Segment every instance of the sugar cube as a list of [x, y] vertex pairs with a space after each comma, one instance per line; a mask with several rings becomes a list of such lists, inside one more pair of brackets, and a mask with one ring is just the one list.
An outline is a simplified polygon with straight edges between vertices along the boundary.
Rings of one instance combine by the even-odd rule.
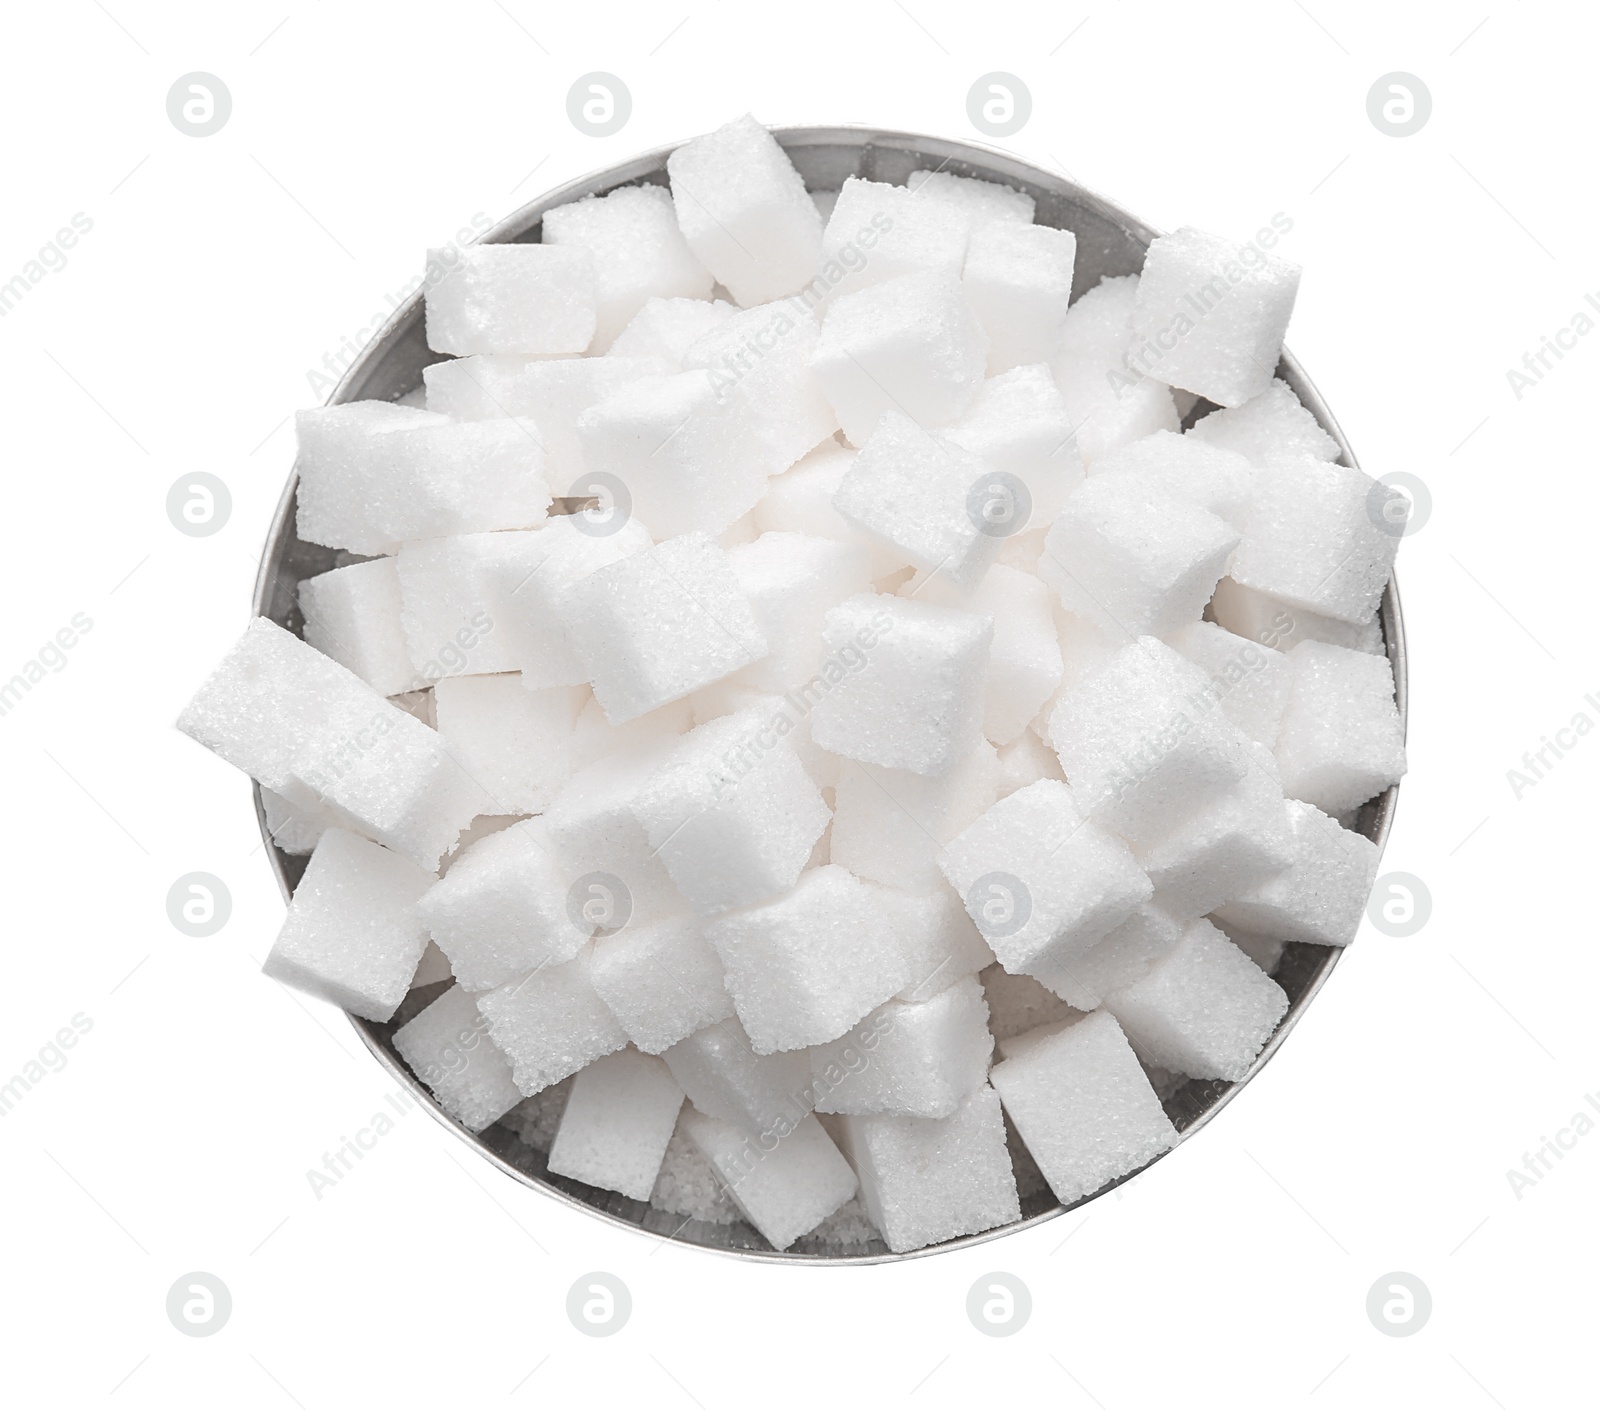
[[1243, 522], [1260, 479], [1260, 469], [1236, 452], [1163, 429], [1102, 457], [1095, 465], [1096, 477], [1136, 476], [1140, 484], [1180, 500], [1195, 503], [1237, 528]]
[[758, 532], [796, 532], [862, 546], [867, 550], [874, 581], [910, 563], [902, 551], [886, 543], [869, 540], [858, 526], [845, 519], [832, 504], [833, 497], [858, 452], [828, 440], [786, 472], [774, 477], [753, 512]]
[[1220, 579], [1208, 610], [1219, 625], [1236, 634], [1285, 652], [1303, 640], [1316, 640], [1374, 654], [1385, 654], [1383, 632], [1375, 611], [1358, 623], [1344, 622], [1280, 600], [1257, 590], [1242, 585], [1229, 576]]
[[1065, 782], [1058, 757], [1031, 728], [1024, 730], [1015, 740], [998, 750], [1001, 779], [997, 797], [1006, 797], [1031, 783], [1046, 779]]
[[815, 1118], [808, 1116], [772, 1142], [756, 1146], [742, 1129], [692, 1110], [684, 1116], [684, 1130], [704, 1156], [713, 1164], [730, 1197], [749, 1221], [776, 1250], [784, 1250], [846, 1202], [857, 1190], [856, 1176]]
[[360, 1017], [383, 1022], [392, 1016], [406, 992], [428, 938], [412, 907], [435, 878], [416, 862], [342, 829], [332, 828], [323, 834], [293, 895], [286, 920], [264, 964], [263, 972], [287, 985], [339, 1006]]
[[528, 629], [515, 594], [527, 582], [537, 563], [543, 534], [511, 531], [423, 539], [403, 545], [396, 561], [402, 601], [401, 619], [411, 659], [423, 679], [430, 682], [450, 675], [489, 674], [516, 670], [531, 653], [530, 644], [522, 640]]
[[1015, 972], [1043, 974], [1058, 970], [1125, 920], [1151, 893], [1151, 885], [1124, 843], [1083, 817], [1070, 786], [1044, 779], [1002, 799], [944, 848], [940, 863], [946, 877], [961, 896], [979, 930], [1003, 965]]
[[395, 558], [385, 557], [336, 569], [301, 581], [298, 591], [307, 644], [348, 668], [382, 695], [393, 696], [424, 685], [409, 657], [401, 621], [401, 594]]
[[904, 987], [911, 978], [908, 959], [869, 888], [841, 866], [827, 865], [804, 873], [795, 889], [777, 900], [719, 917], [706, 926], [706, 936], [721, 958], [737, 1012], [757, 1054], [813, 1046], [841, 1036], [852, 1024]]
[[575, 1076], [548, 1158], [548, 1172], [640, 1200], [647, 1200], [654, 1186], [685, 1095], [661, 1059], [626, 1048], [597, 1059]]
[[310, 855], [322, 835], [329, 827], [340, 826], [341, 821], [336, 813], [318, 800], [312, 800], [304, 806], [295, 804], [269, 788], [261, 787], [260, 794], [264, 823], [274, 845], [288, 855]]
[[1275, 750], [1286, 794], [1334, 815], [1348, 812], [1400, 780], [1406, 771], [1404, 735], [1395, 698], [1393, 669], [1386, 657], [1307, 640], [1291, 648], [1286, 657], [1293, 681]]
[[1021, 533], [1049, 528], [1067, 497], [1084, 479], [1083, 461], [1078, 449], [1075, 421], [1047, 366], [1037, 364], [1018, 366], [986, 379], [961, 418], [945, 431], [946, 438], [976, 455], [986, 471], [1013, 475], [1024, 482], [1030, 501], [1027, 517], [1007, 526], [1006, 545], [1012, 545]]
[[827, 309], [812, 366], [850, 442], [861, 447], [885, 411], [896, 409], [927, 428], [950, 424], [969, 407], [982, 381], [988, 353], [987, 338], [957, 279], [948, 273], [910, 273], [837, 298]]
[[1032, 976], [1011, 974], [996, 962], [980, 973], [990, 1014], [990, 1028], [1003, 1052], [1006, 1040], [1042, 1028], [1056, 1029], [1083, 1016]]
[[730, 1017], [698, 1030], [663, 1051], [661, 1055], [697, 1110], [760, 1137], [802, 1120], [809, 1109], [809, 1060], [803, 1051], [756, 1054], [750, 1038], [736, 1017]]
[[610, 358], [647, 358], [660, 360], [665, 371], [684, 371], [683, 357], [693, 344], [725, 323], [736, 311], [734, 305], [725, 301], [690, 298], [653, 298], [647, 300], [612, 343], [606, 356]]
[[1246, 736], [1270, 749], [1275, 745], [1290, 694], [1292, 667], [1281, 654], [1256, 641], [1239, 636], [1212, 622], [1193, 621], [1167, 637], [1168, 644], [1210, 674], [1213, 693], [1222, 711]]
[[1022, 365], [1044, 363], [1058, 352], [1072, 288], [1077, 239], [1071, 231], [1031, 224], [993, 223], [974, 230], [968, 243], [963, 274], [964, 288], [990, 340], [988, 370], [991, 376]]
[[828, 688], [813, 702], [813, 738], [823, 748], [851, 759], [933, 776], [949, 771], [977, 745], [981, 732], [985, 677], [993, 632], [991, 620], [973, 613], [878, 595], [861, 595], [848, 599], [826, 615], [823, 637], [829, 654], [819, 679]]
[[677, 147], [666, 162], [678, 221], [691, 250], [740, 305], [748, 307], [793, 294], [816, 275], [820, 257], [822, 220], [797, 171], [775, 139], [748, 114], [710, 133]]
[[707, 299], [711, 293], [713, 278], [689, 249], [677, 221], [671, 194], [664, 187], [645, 184], [617, 188], [604, 195], [587, 197], [546, 211], [541, 220], [541, 242], [547, 246], [588, 248], [593, 255], [597, 322], [589, 351], [603, 354], [649, 297]]
[[1165, 1068], [1194, 1077], [1242, 1081], [1289, 1005], [1286, 993], [1206, 919], [1190, 921], [1174, 948], [1142, 978], [1105, 996], [1105, 1004], [1141, 1056]]
[[909, 892], [878, 884], [870, 884], [874, 896], [908, 958], [911, 980], [895, 997], [912, 1004], [925, 1002], [970, 975], [976, 975], [994, 962], [994, 956], [966, 912], [960, 897], [941, 878], [925, 891]]
[[430, 349], [458, 355], [486, 353], [582, 353], [596, 334], [597, 306], [596, 258], [587, 247], [516, 243], [477, 245], [461, 250], [429, 250], [425, 292], [426, 336]]
[[902, 187], [852, 176], [846, 177], [823, 234], [820, 281], [836, 294], [845, 294], [907, 273], [933, 271], [959, 277], [966, 252], [970, 219], [966, 213], [929, 199], [918, 199], [916, 192]]
[[723, 550], [704, 533], [694, 532], [670, 539], [591, 573], [577, 584], [561, 605], [566, 637], [586, 667], [597, 698], [613, 723], [622, 723], [728, 675], [767, 654], [769, 648]]
[[1186, 434], [1190, 438], [1244, 455], [1255, 464], [1265, 466], [1277, 460], [1307, 457], [1334, 462], [1341, 457], [1338, 443], [1325, 432], [1284, 381], [1274, 379], [1268, 387], [1237, 407], [1221, 408], [1199, 419]]
[[497, 814], [541, 814], [578, 764], [575, 747], [578, 714], [590, 696], [583, 687], [561, 686], [536, 690], [527, 688], [518, 674], [449, 676], [437, 682], [434, 689], [438, 730], [461, 767], [492, 797]]
[[487, 1023], [476, 1006], [474, 995], [456, 984], [393, 1033], [394, 1049], [433, 1094], [445, 1112], [472, 1132], [482, 1131], [524, 1100], [514, 1082], [510, 1065], [488, 1036]]
[[543, 966], [478, 996], [477, 1006], [489, 1023], [490, 1036], [511, 1063], [516, 1086], [528, 1097], [626, 1045], [627, 1035], [595, 991], [591, 976], [593, 942], [589, 941], [567, 962]]
[[1149, 902], [1138, 907], [1128, 918], [1081, 955], [1059, 969], [1038, 976], [1041, 983], [1072, 1006], [1086, 1011], [1098, 1008], [1107, 994], [1140, 978], [1177, 944], [1184, 926], [1164, 906]]
[[957, 176], [950, 172], [919, 170], [910, 173], [906, 185], [921, 201], [943, 207], [964, 217], [971, 229], [976, 230], [995, 223], [1028, 225], [1034, 220], [1035, 200], [1025, 193], [999, 183]]
[[749, 603], [759, 630], [771, 648], [768, 654], [741, 671], [741, 680], [756, 690], [780, 693], [803, 684], [817, 673], [823, 658], [822, 626], [826, 613], [845, 599], [871, 590], [869, 554], [864, 545], [792, 532], [764, 532], [757, 540], [729, 550], [728, 559], [741, 592]]
[[733, 1017], [734, 1007], [725, 987], [721, 962], [705, 938], [700, 920], [684, 917], [651, 924], [631, 925], [597, 939], [591, 974], [597, 992], [641, 1052], [659, 1053], [712, 1024]]

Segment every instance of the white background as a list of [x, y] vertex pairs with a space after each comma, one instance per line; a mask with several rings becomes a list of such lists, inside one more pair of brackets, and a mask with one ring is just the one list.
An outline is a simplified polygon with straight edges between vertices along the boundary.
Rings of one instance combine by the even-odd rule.
[[[1600, 1131], [1585, 1138], [1519, 1201], [1505, 1175], [1600, 1090], [1594, 913], [1571, 880], [1593, 872], [1594, 735], [1517, 800], [1505, 772], [1600, 692], [1593, 626], [1594, 392], [1600, 337], [1587, 338], [1519, 401], [1505, 373], [1600, 291], [1592, 88], [1597, 24], [1576, 6], [1269, 3], [1022, 7], [883, 0], [776, 7], [723, 4], [189, 5], [67, 0], [9, 10], [1, 106], [9, 135], [0, 283], [81, 211], [94, 230], [0, 322], [8, 464], [0, 677], [9, 677], [79, 611], [94, 627], [0, 725], [9, 888], [0, 1081], [81, 1013], [93, 1030], [0, 1121], [6, 1221], [0, 1380], [15, 1405], [565, 1404], [959, 1404], [1026, 1397], [1068, 1407], [1572, 1404], [1591, 1397]], [[1106, 193], [1164, 229], [1188, 222], [1244, 238], [1280, 210], [1295, 222], [1280, 251], [1306, 268], [1290, 339], [1372, 474], [1411, 471], [1432, 489], [1433, 518], [1405, 544], [1399, 569], [1411, 646], [1411, 767], [1384, 867], [1422, 876], [1436, 905], [1414, 939], [1364, 933], [1279, 1055], [1212, 1126], [1130, 1186], [1070, 1216], [967, 1252], [860, 1270], [750, 1265], [615, 1230], [501, 1178], [425, 1114], [413, 1113], [320, 1202], [305, 1173], [376, 1112], [390, 1086], [339, 1015], [258, 976], [284, 910], [257, 839], [246, 782], [170, 727], [179, 708], [247, 620], [257, 552], [292, 460], [289, 413], [314, 401], [305, 375], [419, 271], [422, 252], [483, 212], [495, 219], [567, 178], [753, 110], [768, 123], [860, 121], [971, 139], [966, 91], [990, 69], [1019, 74], [1034, 94], [1032, 120], [1004, 146]], [[1035, 1301], [1031, 1324], [1005, 1340], [978, 1336], [964, 1313], [968, 1286], [994, 1268], [1023, 1278]], [[565, 118], [566, 89], [591, 69], [620, 74], [633, 93], [633, 118], [611, 138], [584, 137]], [[234, 96], [231, 121], [205, 140], [179, 134], [165, 114], [167, 88], [192, 69], [219, 74]], [[563, 1312], [568, 1287], [595, 1268], [627, 1282], [635, 1311], [616, 1337], [580, 1337]], [[169, 484], [202, 469], [232, 488], [232, 520], [212, 538], [182, 537], [164, 515]], [[188, 939], [166, 919], [168, 886], [196, 869], [224, 878], [235, 910], [215, 938]], [[179, 1336], [163, 1311], [168, 1287], [197, 1269], [232, 1289], [232, 1321], [208, 1340]], [[1364, 1312], [1368, 1287], [1398, 1269], [1432, 1289], [1432, 1321], [1406, 1340], [1379, 1335]], [[1398, 140], [1368, 122], [1367, 89], [1393, 69], [1420, 75], [1435, 99], [1427, 127]]]

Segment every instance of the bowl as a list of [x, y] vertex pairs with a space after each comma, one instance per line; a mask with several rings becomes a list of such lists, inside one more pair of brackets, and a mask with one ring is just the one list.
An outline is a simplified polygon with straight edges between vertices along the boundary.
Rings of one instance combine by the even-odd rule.
[[[1147, 245], [1161, 232], [1072, 181], [980, 144], [858, 126], [773, 128], [810, 190], [836, 190], [849, 175], [898, 184], [921, 168], [1012, 185], [1035, 198], [1037, 223], [1073, 230], [1078, 243], [1073, 298], [1105, 278], [1139, 271]], [[1102, 1195], [1138, 1170], [1070, 1206], [1061, 1206], [1045, 1188], [1023, 1198], [1021, 1222], [900, 1255], [881, 1244], [832, 1244], [817, 1238], [802, 1239], [785, 1252], [774, 1251], [748, 1223], [718, 1224], [683, 1219], [631, 1199], [548, 1174], [544, 1156], [500, 1122], [474, 1135], [446, 1116], [393, 1050], [393, 1030], [444, 991], [440, 983], [413, 990], [391, 1023], [349, 1019], [363, 1043], [388, 1072], [454, 1133], [510, 1179], [611, 1222], [694, 1246], [777, 1263], [847, 1264], [893, 1261], [985, 1242], [1043, 1222]], [[1163, 1102], [1183, 1141], [1190, 1139], [1216, 1115], [1275, 1053], [1333, 971], [1340, 949], [1289, 942], [1274, 976], [1290, 998], [1287, 1013], [1246, 1076], [1239, 1082], [1188, 1080]], [[398, 310], [354, 362], [330, 398], [330, 404], [366, 399], [395, 400], [420, 388], [424, 366], [446, 359], [426, 346], [420, 293]], [[296, 477], [292, 474], [271, 525], [255, 590], [255, 612], [303, 635], [296, 593], [300, 580], [356, 560], [355, 556], [304, 542], [295, 535]], [[546, 209], [636, 182], [666, 185], [667, 146], [570, 182], [521, 208], [482, 236], [484, 242], [537, 242]], [[1381, 602], [1380, 617], [1403, 726], [1407, 703], [1405, 646], [1399, 599], [1392, 579]], [[1325, 403], [1287, 350], [1277, 370], [1354, 467], [1355, 457]], [[1392, 825], [1398, 789], [1391, 788], [1361, 809], [1356, 828], [1382, 848]], [[279, 851], [267, 830], [258, 786], [255, 801], [267, 855], [287, 899], [307, 861]], [[1185, 417], [1185, 426], [1214, 407], [1200, 399]]]

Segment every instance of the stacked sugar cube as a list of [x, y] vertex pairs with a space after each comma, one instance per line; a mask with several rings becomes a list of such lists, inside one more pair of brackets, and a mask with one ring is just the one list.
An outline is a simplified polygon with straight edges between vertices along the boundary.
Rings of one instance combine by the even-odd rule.
[[748, 116], [675, 151], [664, 176], [546, 211], [537, 240], [431, 254], [425, 408], [361, 402], [300, 413], [298, 533], [343, 564], [300, 585], [305, 639], [258, 619], [183, 713], [179, 726], [259, 781], [278, 846], [311, 855], [266, 972], [370, 1020], [388, 1021], [415, 990], [393, 1045], [449, 1115], [473, 1132], [501, 1120], [546, 1151], [549, 1175], [716, 1222], [744, 1218], [776, 1249], [866, 1229], [898, 1252], [1011, 1223], [1039, 1181], [1068, 1204], [1141, 1167], [1179, 1138], [1161, 1099], [1185, 1081], [1247, 1078], [1289, 1004], [1271, 974], [1286, 943], [1341, 947], [1353, 940], [1377, 860], [1354, 815], [1405, 772], [1401, 722], [1377, 613], [1396, 550], [1382, 496], [1275, 376], [1299, 272], [1275, 256], [1191, 229], [1154, 241], [1143, 268], [1072, 296], [1074, 235], [1036, 223], [1029, 194], [938, 171], [897, 186], [856, 178], [816, 201], [778, 143]]

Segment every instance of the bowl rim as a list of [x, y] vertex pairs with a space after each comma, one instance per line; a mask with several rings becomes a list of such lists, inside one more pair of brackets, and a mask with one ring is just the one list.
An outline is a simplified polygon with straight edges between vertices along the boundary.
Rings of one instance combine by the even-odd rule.
[[[1219, 1092], [1180, 1131], [1172, 1146], [1141, 1166], [1067, 1205], [1059, 1204], [1008, 1224], [904, 1252], [825, 1253], [724, 1246], [659, 1234], [617, 1212], [589, 1202], [512, 1163], [444, 1112], [427, 1088], [380, 1039], [377, 1024], [346, 1014], [364, 1046], [427, 1112], [485, 1160], [525, 1187], [638, 1235], [736, 1259], [815, 1267], [864, 1266], [900, 1262], [977, 1246], [1033, 1228], [1086, 1205], [1140, 1175], [1199, 1132], [1249, 1084], [1279, 1049], [1327, 982], [1346, 947], [1327, 947], [1328, 952], [1245, 1074]], [[867, 124], [775, 125], [768, 129], [783, 148], [835, 145], [890, 148], [922, 157], [943, 157], [938, 170], [952, 162], [980, 165], [1011, 179], [1045, 189], [1113, 224], [1146, 246], [1164, 233], [1069, 176], [1055, 174], [1004, 149], [968, 139], [954, 139]], [[682, 141], [661, 145], [571, 179], [531, 199], [481, 233], [471, 244], [508, 243], [525, 234], [553, 207], [658, 174]], [[397, 308], [351, 362], [323, 404], [330, 406], [357, 399], [366, 381], [413, 326], [424, 302], [421, 288]], [[282, 557], [295, 535], [294, 512], [298, 479], [297, 460], [272, 515], [252, 595], [253, 616], [268, 615]], [[1403, 740], [1408, 724], [1407, 644], [1397, 578], [1392, 571], [1378, 613], [1393, 674]], [[1359, 469], [1355, 453], [1322, 396], [1286, 346], [1278, 367], [1286, 369], [1301, 401], [1340, 447], [1340, 462]], [[252, 782], [252, 793], [264, 850], [285, 901], [294, 893], [284, 863], [267, 826], [261, 786]], [[1399, 783], [1378, 796], [1370, 835], [1381, 860], [1398, 808]]]

